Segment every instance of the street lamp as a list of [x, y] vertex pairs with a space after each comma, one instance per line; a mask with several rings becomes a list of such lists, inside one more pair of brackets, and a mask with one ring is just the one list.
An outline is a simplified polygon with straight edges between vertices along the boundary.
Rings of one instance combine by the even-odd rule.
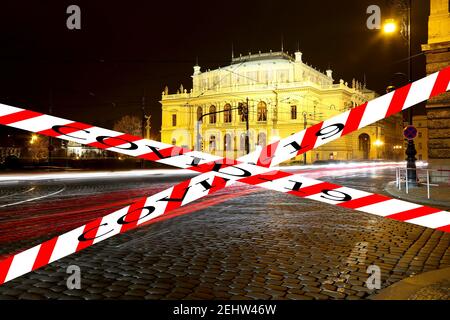
[[394, 19], [386, 19], [384, 24], [383, 27], [383, 32], [388, 34], [393, 33], [395, 32], [397, 28], [397, 24], [396, 24]]
[[38, 137], [38, 136], [34, 134], [31, 136], [30, 143], [31, 144], [33, 144], [37, 141]]
[[[409, 84], [412, 80], [412, 63], [411, 40], [411, 16], [412, 0], [404, 0], [403, 4], [407, 5], [406, 6], [407, 14], [407, 23], [402, 25], [402, 29], [400, 32], [407, 42], [408, 46], [408, 75], [407, 77]], [[408, 145], [406, 149], [407, 170], [407, 178], [410, 184], [414, 186], [417, 182], [416, 165], [416, 160], [415, 156], [417, 153], [414, 143], [412, 139], [408, 139]], [[384, 33], [389, 34], [396, 32], [396, 23], [394, 19], [387, 19], [384, 24], [383, 29]], [[413, 125], [413, 115], [412, 108], [408, 108], [407, 112], [409, 125]], [[390, 91], [394, 89], [394, 86], [389, 86], [387, 90]]]

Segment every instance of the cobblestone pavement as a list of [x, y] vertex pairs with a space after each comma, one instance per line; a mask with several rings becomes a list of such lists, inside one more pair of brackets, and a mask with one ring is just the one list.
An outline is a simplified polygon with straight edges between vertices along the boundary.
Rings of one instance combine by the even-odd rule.
[[[293, 299], [364, 299], [377, 292], [366, 288], [367, 267], [376, 263], [382, 270], [382, 289], [410, 275], [450, 266], [450, 234], [425, 228], [277, 193], [259, 190], [192, 213], [149, 225], [109, 239], [0, 286], [0, 299]], [[371, 191], [380, 191], [380, 187], [392, 176], [391, 172], [387, 175], [372, 176], [368, 173], [324, 179]], [[81, 290], [68, 290], [66, 284], [68, 265], [78, 265], [81, 269]], [[23, 241], [1, 247], [2, 254], [24, 246]], [[26, 241], [26, 248], [39, 243], [46, 237]]]
[[425, 287], [421, 289], [411, 297], [410, 296], [409, 300], [450, 300], [450, 279], [448, 279]]

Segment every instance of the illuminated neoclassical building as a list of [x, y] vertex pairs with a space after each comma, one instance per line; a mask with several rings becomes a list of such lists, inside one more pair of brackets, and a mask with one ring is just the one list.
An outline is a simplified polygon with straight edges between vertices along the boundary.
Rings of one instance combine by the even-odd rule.
[[[192, 89], [188, 90], [182, 87], [174, 94], [169, 94], [167, 87], [162, 94], [162, 124], [161, 135], [162, 141], [194, 149], [197, 144], [197, 121], [202, 115], [209, 114], [203, 117], [199, 131], [201, 138], [200, 148], [207, 152], [235, 158], [245, 154], [245, 138], [246, 128], [245, 117], [239, 110], [239, 106], [249, 104], [249, 137], [251, 150], [298, 131], [374, 98], [376, 94], [354, 79], [350, 85], [342, 80], [335, 83], [331, 70], [327, 70], [323, 73], [305, 63], [300, 52], [295, 52], [293, 57], [285, 52], [270, 52], [233, 57], [230, 65], [213, 70], [202, 71], [199, 65], [194, 66]], [[344, 137], [307, 153], [305, 160], [309, 163], [319, 160], [330, 160], [372, 159], [381, 158], [390, 159], [402, 157], [401, 117], [396, 116]], [[304, 161], [303, 156], [299, 156], [296, 161]]]

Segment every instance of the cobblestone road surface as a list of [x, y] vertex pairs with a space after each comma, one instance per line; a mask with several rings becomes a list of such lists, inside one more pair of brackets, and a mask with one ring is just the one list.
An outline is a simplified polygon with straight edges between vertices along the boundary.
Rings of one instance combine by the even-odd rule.
[[[369, 265], [376, 264], [382, 269], [382, 288], [411, 275], [450, 266], [450, 234], [298, 198], [283, 194], [255, 189], [255, 191], [195, 212], [146, 226], [109, 239], [0, 286], [0, 299], [364, 299], [377, 292], [367, 289], [365, 282], [368, 276], [366, 270]], [[392, 178], [393, 172], [385, 170], [374, 175], [370, 173], [353, 173], [346, 176], [322, 178], [369, 191], [379, 192], [383, 184]], [[4, 254], [39, 243], [49, 236], [0, 243], [0, 253]], [[66, 284], [68, 265], [78, 265], [81, 269], [81, 290], [68, 290]], [[12, 218], [1, 216], [0, 224]]]

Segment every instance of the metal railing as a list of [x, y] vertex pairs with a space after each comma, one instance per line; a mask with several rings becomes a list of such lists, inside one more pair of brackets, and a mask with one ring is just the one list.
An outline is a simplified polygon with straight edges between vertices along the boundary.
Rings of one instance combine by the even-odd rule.
[[427, 189], [427, 198], [430, 199], [431, 197], [431, 187], [438, 187], [441, 185], [450, 185], [450, 170], [438, 169], [423, 169], [417, 168], [415, 169], [398, 167], [396, 169], [396, 186], [398, 190], [402, 190], [402, 184], [404, 184], [406, 194], [408, 194], [413, 186], [407, 177], [407, 170], [416, 170], [417, 176], [417, 185], [425, 185]]

